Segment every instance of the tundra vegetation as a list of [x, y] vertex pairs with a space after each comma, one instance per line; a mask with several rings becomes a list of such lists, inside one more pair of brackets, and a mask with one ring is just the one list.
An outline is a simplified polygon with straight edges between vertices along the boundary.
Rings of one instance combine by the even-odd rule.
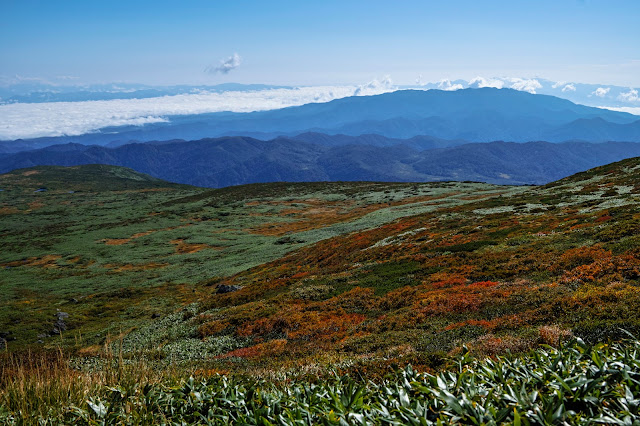
[[2, 358], [0, 413], [9, 422], [50, 418], [51, 422], [118, 423], [196, 423], [299, 424], [424, 423], [596, 423], [631, 424], [638, 419], [637, 344], [633, 338], [640, 331], [638, 282], [640, 275], [640, 159], [630, 159], [584, 172], [541, 187], [509, 187], [467, 182], [442, 182], [421, 184], [356, 182], [259, 184], [213, 190], [171, 184], [125, 169], [110, 166], [42, 167], [20, 170], [1, 176], [0, 331], [8, 349]]

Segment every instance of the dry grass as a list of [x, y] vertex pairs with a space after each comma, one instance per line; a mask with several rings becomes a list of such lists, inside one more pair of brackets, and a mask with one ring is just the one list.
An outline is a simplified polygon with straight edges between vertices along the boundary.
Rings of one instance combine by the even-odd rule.
[[558, 325], [550, 325], [548, 326], [541, 326], [539, 329], [539, 333], [541, 341], [547, 345], [556, 346], [560, 345], [560, 344], [569, 340], [573, 337], [573, 333], [570, 330], [562, 328]]
[[112, 352], [107, 346], [98, 351], [101, 356], [93, 358], [100, 367], [83, 369], [74, 367], [73, 356], [59, 349], [39, 352], [4, 353], [0, 355], [0, 412], [4, 410], [15, 414], [18, 424], [42, 424], [43, 419], [64, 418], [74, 407], [85, 408], [89, 399], [98, 396], [104, 397], [112, 387], [139, 387], [147, 384], [170, 383], [176, 381], [177, 373], [173, 369], [155, 370], [142, 361], [126, 361]]
[[105, 373], [90, 374], [82, 373], [69, 367], [68, 357], [61, 351], [37, 353], [31, 352], [18, 355], [14, 354], [6, 354], [1, 358], [0, 377], [0, 406], [13, 413], [18, 413], [26, 424], [30, 418], [34, 420], [39, 417], [47, 418], [52, 414], [51, 410], [55, 407], [75, 405], [80, 406], [84, 404], [89, 395], [98, 391], [106, 382]]
[[149, 230], [151, 231], [142, 232], [134, 234], [131, 237], [127, 238], [117, 238], [107, 239], [103, 240], [104, 244], [109, 245], [122, 245], [128, 243], [133, 240], [141, 237], [149, 235], [157, 231], [153, 230]]

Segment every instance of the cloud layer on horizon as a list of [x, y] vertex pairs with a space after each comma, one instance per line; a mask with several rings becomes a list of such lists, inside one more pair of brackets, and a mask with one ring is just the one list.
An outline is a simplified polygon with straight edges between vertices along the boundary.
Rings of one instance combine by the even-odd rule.
[[[374, 95], [399, 90], [387, 76], [380, 80], [375, 79], [363, 85], [302, 87], [294, 88], [271, 88], [260, 90], [242, 90], [222, 92], [215, 92], [202, 89], [189, 93], [130, 99], [90, 100], [70, 102], [16, 103], [0, 104], [0, 140], [8, 140], [55, 136], [71, 136], [93, 132], [105, 127], [131, 125], [137, 126], [168, 121], [170, 116], [223, 112], [247, 112], [276, 109], [310, 103], [326, 102], [343, 97]], [[416, 86], [403, 87], [424, 90], [436, 89], [450, 91], [468, 88], [508, 88], [532, 93], [559, 96], [577, 103], [640, 114], [640, 98], [637, 89], [612, 86], [592, 85], [525, 78], [485, 78], [479, 76], [470, 80], [442, 80], [436, 83], [423, 83], [420, 78]]]
[[167, 121], [168, 116], [210, 113], [227, 111], [232, 112], [249, 112], [275, 109], [312, 103], [327, 102], [339, 98], [380, 94], [396, 90], [389, 78], [380, 81], [376, 80], [362, 86], [331, 86], [303, 87], [291, 89], [273, 89], [257, 91], [231, 91], [219, 93], [200, 93], [137, 99], [121, 99], [102, 101], [96, 101], [29, 103], [16, 103], [0, 105], [0, 140], [10, 140], [54, 136], [70, 136], [88, 133], [110, 126], [141, 125]]

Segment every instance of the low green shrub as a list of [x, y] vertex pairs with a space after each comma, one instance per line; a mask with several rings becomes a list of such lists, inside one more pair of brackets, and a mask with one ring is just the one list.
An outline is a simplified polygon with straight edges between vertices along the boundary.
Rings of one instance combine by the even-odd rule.
[[578, 339], [569, 345], [558, 349], [544, 346], [523, 356], [505, 356], [483, 359], [474, 358], [468, 353], [461, 354], [450, 369], [436, 374], [418, 373], [410, 367], [397, 371], [380, 382], [367, 382], [338, 374], [318, 383], [296, 380], [277, 383], [247, 378], [215, 375], [205, 379], [190, 378], [174, 386], [157, 383], [116, 385], [90, 391], [85, 405], [65, 405], [63, 400], [49, 411], [49, 417], [37, 419], [24, 412], [18, 413], [9, 410], [5, 394], [0, 403], [0, 422], [18, 424], [36, 422], [43, 424], [68, 423], [93, 425], [104, 424], [234, 424], [267, 425], [321, 424], [330, 425], [387, 424], [431, 425], [460, 424], [508, 424], [521, 425], [544, 424], [639, 424], [640, 416], [640, 342], [636, 341], [591, 346]]

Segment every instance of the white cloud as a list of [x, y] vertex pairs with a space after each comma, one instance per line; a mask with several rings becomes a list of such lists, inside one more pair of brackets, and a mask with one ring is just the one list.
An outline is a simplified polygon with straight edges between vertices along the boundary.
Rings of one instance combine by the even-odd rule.
[[516, 90], [528, 92], [532, 94], [536, 94], [536, 90], [542, 88], [542, 86], [537, 79], [530, 79], [512, 78], [508, 80], [513, 84], [509, 87]]
[[564, 86], [561, 91], [564, 93], [569, 91], [574, 92], [576, 91], [576, 88], [574, 84], [568, 84]]
[[640, 107], [610, 107], [605, 106], [601, 107], [598, 108], [600, 108], [612, 110], [614, 111], [625, 112], [636, 115], [640, 116]]
[[451, 80], [446, 79], [442, 79], [438, 84], [438, 88], [441, 90], [449, 91], [453, 91], [463, 89], [463, 86], [460, 84], [452, 84]]
[[601, 98], [605, 97], [610, 91], [610, 88], [606, 88], [600, 87], [593, 92], [591, 94]]
[[227, 74], [231, 71], [235, 69], [241, 64], [242, 58], [235, 52], [233, 55], [226, 59], [220, 61], [220, 66], [214, 67], [213, 65], [206, 67], [205, 72], [213, 74], [218, 73]]
[[496, 88], [500, 89], [504, 87], [504, 81], [497, 79], [486, 79], [479, 76], [471, 80], [470, 80], [468, 84], [470, 88], [480, 88], [489, 87]]
[[358, 86], [352, 95], [358, 96], [362, 96], [378, 94], [392, 91], [396, 90], [390, 77], [391, 76], [385, 76], [383, 80], [379, 81], [375, 79], [364, 85]]
[[635, 102], [640, 101], [640, 97], [638, 95], [638, 90], [630, 88], [629, 91], [630, 92], [622, 93], [618, 96], [619, 101], [620, 100], [626, 102]]
[[0, 74], [0, 87], [7, 87], [15, 85], [26, 84], [32, 84], [53, 85], [50, 81], [44, 78], [40, 77], [34, 77], [24, 76], [17, 74], [12, 75]]
[[390, 79], [376, 80], [361, 86], [324, 86], [254, 91], [212, 93], [208, 92], [151, 98], [96, 101], [41, 103], [16, 103], [0, 105], [0, 140], [8, 140], [49, 136], [78, 135], [94, 131], [108, 126], [137, 125], [166, 121], [168, 116], [208, 113], [225, 111], [236, 112], [247, 112], [276, 109], [310, 103], [327, 102], [334, 99], [357, 95], [373, 95], [395, 90]]
[[554, 89], [556, 89], [566, 84], [566, 82], [564, 81], [558, 81], [560, 82], [555, 82], [551, 87]]
[[35, 77], [23, 76], [15, 73], [14, 78], [16, 82], [33, 82], [44, 83], [48, 83], [48, 80], [45, 79], [40, 77]]

